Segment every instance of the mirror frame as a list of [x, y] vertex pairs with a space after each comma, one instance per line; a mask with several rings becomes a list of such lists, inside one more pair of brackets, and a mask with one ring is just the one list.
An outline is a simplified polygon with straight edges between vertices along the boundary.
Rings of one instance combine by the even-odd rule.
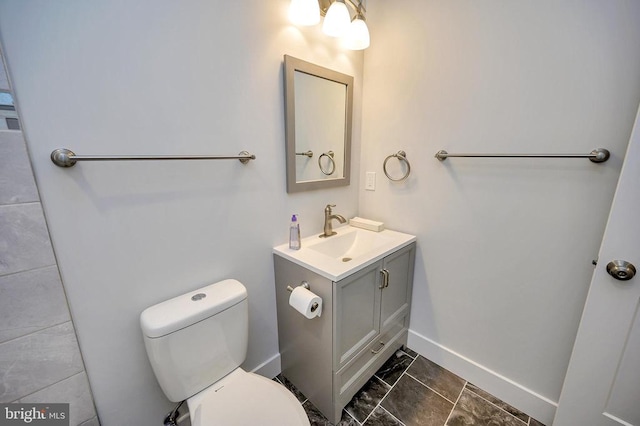
[[[346, 186], [350, 185], [351, 157], [352, 112], [353, 106], [353, 87], [354, 77], [316, 65], [288, 55], [284, 55], [285, 103], [285, 123], [287, 192], [292, 193], [316, 189]], [[300, 182], [296, 181], [296, 161], [295, 108], [295, 91], [294, 78], [295, 72], [300, 72], [346, 85], [346, 92], [344, 146], [344, 164], [343, 177]]]

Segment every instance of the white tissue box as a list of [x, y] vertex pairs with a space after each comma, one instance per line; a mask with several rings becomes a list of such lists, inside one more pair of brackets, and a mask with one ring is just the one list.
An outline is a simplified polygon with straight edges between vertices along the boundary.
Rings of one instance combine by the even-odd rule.
[[356, 227], [377, 232], [384, 230], [384, 223], [358, 217], [353, 218], [349, 220], [349, 225]]

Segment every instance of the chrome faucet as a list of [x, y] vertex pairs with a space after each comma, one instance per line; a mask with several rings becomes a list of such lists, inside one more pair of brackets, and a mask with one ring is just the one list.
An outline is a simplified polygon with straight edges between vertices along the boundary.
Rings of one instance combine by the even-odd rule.
[[337, 214], [332, 214], [331, 208], [336, 206], [328, 204], [325, 208], [324, 212], [325, 216], [324, 223], [324, 233], [319, 236], [320, 238], [324, 238], [332, 236], [337, 234], [332, 228], [332, 220], [338, 220], [342, 224], [346, 223], [346, 219], [342, 216]]

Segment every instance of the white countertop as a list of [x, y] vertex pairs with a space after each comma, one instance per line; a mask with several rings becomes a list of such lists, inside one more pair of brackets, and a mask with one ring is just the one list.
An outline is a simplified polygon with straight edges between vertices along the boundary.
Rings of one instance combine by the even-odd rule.
[[[273, 248], [273, 253], [291, 261], [333, 281], [338, 281], [365, 267], [378, 261], [391, 253], [416, 241], [416, 236], [386, 229], [380, 232], [371, 231], [347, 225], [334, 229], [338, 234], [324, 239], [316, 235], [301, 239], [301, 250], [293, 250], [289, 248], [288, 242]], [[352, 259], [345, 262], [341, 259], [346, 257]]]

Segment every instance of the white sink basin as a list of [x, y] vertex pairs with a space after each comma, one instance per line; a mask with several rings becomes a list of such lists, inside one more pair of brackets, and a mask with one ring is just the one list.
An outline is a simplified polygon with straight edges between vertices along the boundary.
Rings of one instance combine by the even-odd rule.
[[379, 232], [375, 232], [353, 227], [347, 225], [336, 229], [337, 235], [325, 238], [321, 238], [317, 235], [305, 238], [301, 242], [301, 250], [293, 250], [288, 248], [288, 243], [275, 247], [273, 252], [321, 275], [332, 280], [337, 281], [364, 267], [381, 259], [390, 253], [411, 243], [416, 240], [415, 236], [394, 231], [386, 230]]
[[308, 248], [330, 257], [336, 259], [346, 262], [358, 257], [363, 256], [372, 251], [374, 251], [381, 246], [388, 244], [393, 244], [394, 239], [385, 234], [363, 230], [362, 231], [356, 228], [351, 228], [350, 230], [346, 230], [333, 236], [321, 239], [318, 236], [319, 241], [312, 241]]

